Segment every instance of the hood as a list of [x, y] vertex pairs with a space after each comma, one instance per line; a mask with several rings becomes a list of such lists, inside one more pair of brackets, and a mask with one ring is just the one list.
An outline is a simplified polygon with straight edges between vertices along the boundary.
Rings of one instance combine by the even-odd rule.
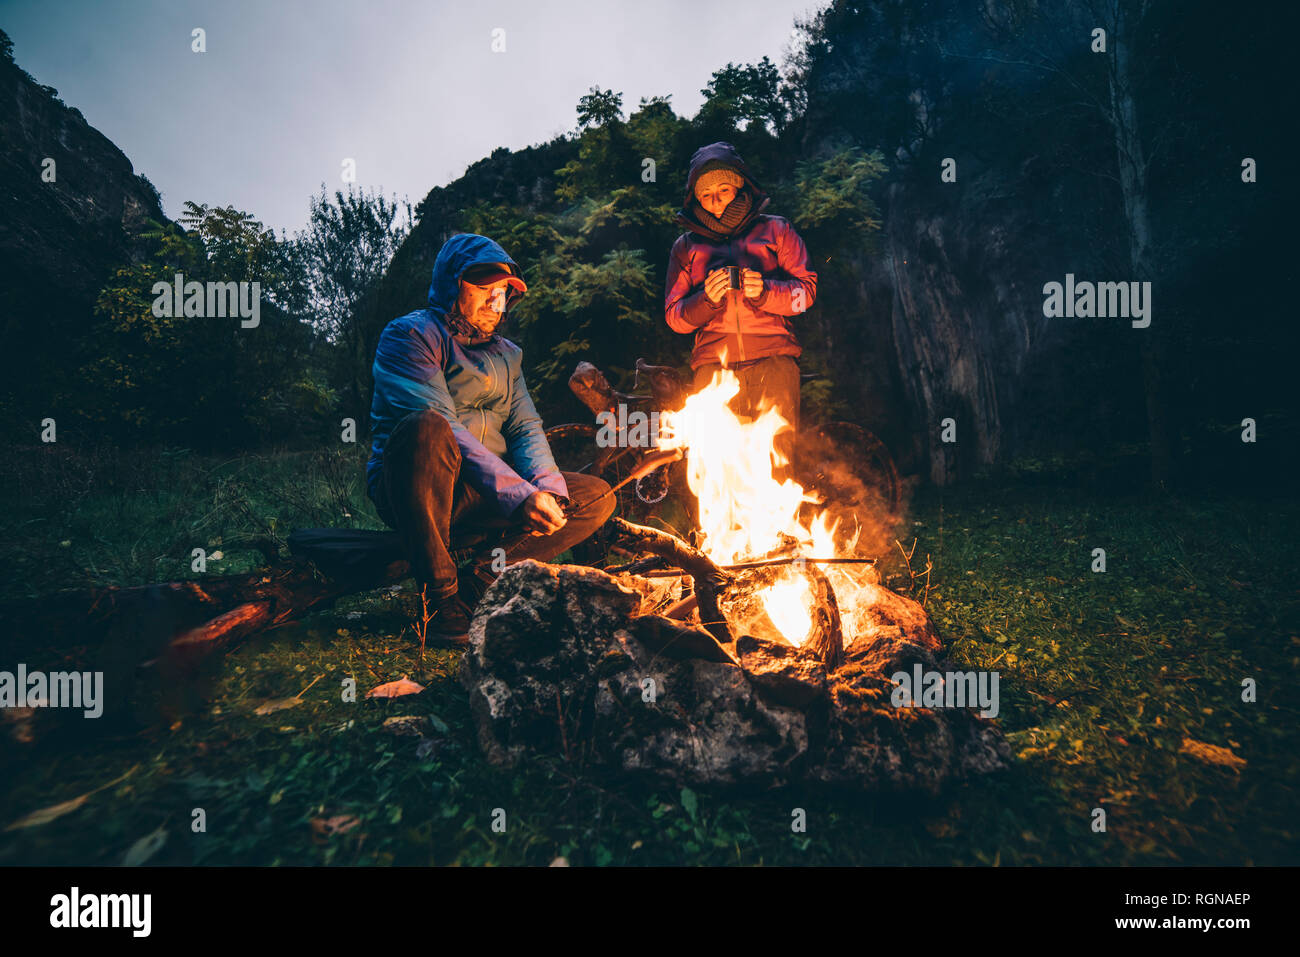
[[446, 315], [454, 305], [460, 293], [459, 281], [465, 270], [474, 265], [498, 262], [506, 263], [513, 274], [522, 278], [521, 269], [497, 242], [484, 236], [470, 233], [459, 233], [448, 239], [443, 245], [436, 258], [432, 271], [432, 279], [428, 294], [428, 303], [431, 310], [445, 322]]
[[696, 214], [700, 207], [694, 195], [695, 185], [700, 175], [708, 168], [719, 165], [729, 166], [742, 175], [753, 198], [752, 208], [746, 217], [735, 230], [733, 235], [739, 235], [745, 231], [770, 202], [770, 198], [751, 174], [737, 150], [732, 144], [720, 141], [702, 147], [695, 152], [691, 158], [682, 209], [676, 215], [675, 222], [689, 230], [714, 240], [719, 238], [715, 232], [702, 224]]

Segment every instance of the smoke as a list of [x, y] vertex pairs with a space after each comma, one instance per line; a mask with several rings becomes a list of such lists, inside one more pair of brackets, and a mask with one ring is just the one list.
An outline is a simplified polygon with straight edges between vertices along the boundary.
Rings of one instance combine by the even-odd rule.
[[808, 517], [823, 509], [835, 526], [836, 556], [815, 557], [861, 557], [884, 558], [892, 547], [898, 525], [906, 510], [907, 487], [899, 480], [890, 463], [880, 460], [887, 453], [869, 433], [861, 433], [860, 441], [869, 444], [868, 448], [855, 447], [854, 440], [860, 438], [852, 432], [837, 434], [824, 429], [801, 435], [797, 462], [798, 480], [818, 504], [804, 504]]

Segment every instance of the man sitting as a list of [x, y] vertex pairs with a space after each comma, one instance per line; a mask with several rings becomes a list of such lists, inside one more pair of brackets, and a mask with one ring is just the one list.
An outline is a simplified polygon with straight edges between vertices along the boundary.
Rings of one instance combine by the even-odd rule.
[[[524, 380], [520, 347], [497, 334], [511, 306], [528, 290], [518, 267], [497, 242], [476, 234], [457, 234], [446, 241], [435, 260], [427, 307], [389, 322], [380, 337], [373, 368], [372, 453], [367, 466], [367, 488], [381, 518], [402, 536], [415, 576], [436, 608], [427, 637], [466, 644], [471, 609], [505, 563], [528, 558], [547, 560], [589, 537], [611, 514], [615, 504], [607, 483], [596, 477], [558, 470]], [[449, 549], [466, 540], [479, 547], [479, 556], [459, 578]]]

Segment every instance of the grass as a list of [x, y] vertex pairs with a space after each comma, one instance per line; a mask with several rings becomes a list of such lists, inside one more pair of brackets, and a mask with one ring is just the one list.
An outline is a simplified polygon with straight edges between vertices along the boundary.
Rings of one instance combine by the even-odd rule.
[[[1297, 733], [1296, 685], [1300, 646], [1295, 503], [1215, 496], [1155, 497], [1080, 487], [1065, 470], [1033, 468], [918, 497], [899, 539], [934, 561], [928, 605], [958, 667], [999, 671], [1002, 725], [1012, 745], [1014, 767], [926, 802], [801, 790], [725, 796], [639, 785], [545, 759], [508, 773], [482, 761], [453, 651], [419, 650], [411, 635], [415, 598], [409, 587], [354, 596], [332, 610], [259, 637], [215, 664], [203, 702], [166, 727], [41, 754], [4, 776], [0, 825], [99, 788], [82, 805], [43, 825], [0, 833], [0, 864], [116, 864], [144, 837], [166, 835], [150, 864], [546, 864], [561, 856], [576, 864], [1296, 864]], [[1, 587], [10, 598], [80, 583], [136, 583], [187, 576], [193, 547], [222, 552], [207, 573], [242, 571], [260, 560], [251, 543], [305, 524], [380, 527], [360, 487], [362, 453], [282, 453], [215, 461], [177, 450], [147, 457], [51, 455], [36, 449], [18, 454], [3, 477], [8, 508], [0, 519], [0, 550], [13, 570]], [[365, 700], [368, 688], [405, 676], [427, 686], [418, 698]], [[424, 741], [383, 731], [386, 717], [426, 715], [432, 728]], [[257, 706], [300, 695], [296, 704], [259, 715]], [[1244, 678], [1256, 680], [1258, 701], [1242, 702]], [[1106, 549], [1106, 572], [1092, 572], [1094, 548]], [[1225, 754], [1198, 745], [1226, 748], [1245, 765], [1212, 762]], [[795, 808], [806, 811], [807, 831], [791, 831]], [[1106, 831], [1092, 830], [1094, 808], [1106, 810]], [[905, 578], [896, 548], [885, 571]], [[343, 700], [346, 679], [356, 680], [356, 701]]]

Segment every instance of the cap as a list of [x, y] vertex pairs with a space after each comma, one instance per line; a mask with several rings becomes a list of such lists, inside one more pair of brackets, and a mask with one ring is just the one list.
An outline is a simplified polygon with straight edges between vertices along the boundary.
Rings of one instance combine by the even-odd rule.
[[463, 281], [480, 286], [489, 286], [503, 279], [508, 280], [510, 285], [517, 293], [522, 294], [528, 290], [524, 280], [499, 263], [481, 263], [469, 267], [463, 271], [460, 277]]

